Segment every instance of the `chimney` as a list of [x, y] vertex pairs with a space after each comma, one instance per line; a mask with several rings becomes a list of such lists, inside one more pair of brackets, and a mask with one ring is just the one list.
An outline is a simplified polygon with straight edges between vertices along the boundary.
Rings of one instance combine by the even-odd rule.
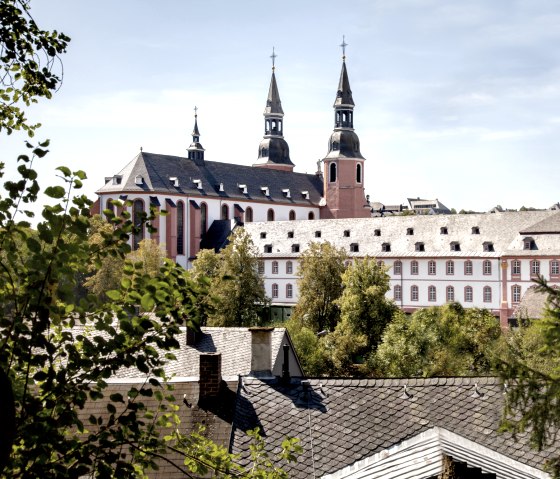
[[187, 326], [186, 331], [186, 345], [189, 346], [194, 346], [198, 341], [199, 337], [199, 333], [193, 329]]
[[270, 327], [252, 327], [248, 329], [251, 333], [251, 374], [255, 376], [272, 376], [271, 353], [271, 334], [274, 328]]
[[221, 375], [221, 353], [202, 353], [200, 356], [199, 379], [199, 402], [203, 400], [217, 397], [219, 393], [222, 378]]
[[285, 387], [289, 385], [291, 381], [289, 365], [289, 345], [284, 343], [283, 348], [283, 354], [282, 377], [282, 383]]

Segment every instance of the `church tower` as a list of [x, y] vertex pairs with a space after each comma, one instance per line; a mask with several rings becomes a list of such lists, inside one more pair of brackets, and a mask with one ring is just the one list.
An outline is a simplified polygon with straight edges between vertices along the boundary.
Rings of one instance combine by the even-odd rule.
[[282, 107], [275, 76], [275, 61], [276, 55], [273, 48], [272, 59], [272, 75], [266, 105], [264, 112], [265, 126], [265, 133], [263, 139], [259, 145], [257, 162], [252, 166], [257, 167], [281, 170], [292, 172], [295, 165], [290, 161], [289, 151], [289, 147], [283, 136], [283, 119], [284, 113]]
[[205, 151], [200, 142], [200, 135], [197, 122], [197, 111], [198, 109], [195, 105], [195, 116], [194, 114], [195, 119], [193, 131], [191, 135], [193, 139], [191, 145], [187, 148], [188, 154], [188, 158], [196, 163], [201, 165], [204, 164], [204, 151]]
[[360, 151], [359, 139], [353, 128], [353, 110], [355, 105], [352, 96], [346, 65], [345, 49], [347, 45], [343, 39], [342, 47], [343, 51], [342, 66], [336, 98], [333, 106], [335, 111], [335, 119], [334, 130], [330, 137], [328, 154], [323, 160], [324, 168], [323, 173], [325, 206], [321, 209], [321, 218], [357, 218], [370, 216], [370, 208], [366, 200], [364, 190], [364, 158]]

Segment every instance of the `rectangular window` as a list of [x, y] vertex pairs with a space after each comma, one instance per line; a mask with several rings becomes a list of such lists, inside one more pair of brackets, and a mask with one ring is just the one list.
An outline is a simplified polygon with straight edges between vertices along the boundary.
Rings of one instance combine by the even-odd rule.
[[265, 266], [264, 261], [259, 261], [258, 264], [258, 273], [261, 275], [263, 275], [265, 271]]
[[485, 286], [483, 290], [483, 301], [486, 302], [491, 302], [492, 300], [492, 291], [490, 287], [489, 286]]
[[394, 300], [399, 301], [402, 299], [402, 290], [400, 285], [396, 285], [394, 288]]
[[466, 287], [465, 288], [465, 302], [472, 302], [473, 300], [473, 291], [472, 287], [468, 286]]
[[521, 273], [521, 262], [518, 260], [513, 260], [512, 263], [512, 275], [519, 276]]
[[472, 261], [468, 260], [464, 262], [464, 274], [467, 275], [472, 275], [473, 273], [473, 266]]
[[293, 265], [292, 261], [287, 261], [286, 266], [286, 274], [293, 274]]
[[418, 273], [418, 262], [416, 261], [412, 261], [411, 264], [411, 274], [413, 275], [417, 275]]
[[279, 266], [278, 268], [278, 263], [277, 261], [273, 261], [272, 264], [272, 274], [278, 274]]
[[412, 286], [411, 289], [411, 301], [418, 301], [419, 297], [418, 288], [417, 286]]
[[393, 269], [395, 275], [401, 275], [402, 273], [402, 262], [400, 261], [396, 261], [395, 260]]
[[448, 261], [446, 264], [446, 274], [449, 275], [454, 275], [454, 262], [452, 261]]
[[489, 260], [485, 260], [483, 263], [483, 274], [486, 275], [490, 275], [492, 272], [492, 265], [490, 261]]
[[434, 261], [430, 261], [428, 264], [428, 274], [431, 275], [435, 275], [436, 273], [436, 262]]
[[350, 246], [350, 252], [359, 252], [359, 244], [357, 243], [352, 243]]
[[433, 302], [437, 301], [436, 300], [436, 290], [435, 286], [429, 286], [428, 291], [428, 301]]
[[550, 263], [550, 272], [551, 276], [556, 276], [560, 275], [560, 261], [556, 260], [552, 260]]
[[536, 276], [540, 274], [540, 261], [536, 260], [532, 260], [534, 261], [531, 261], [531, 276]]

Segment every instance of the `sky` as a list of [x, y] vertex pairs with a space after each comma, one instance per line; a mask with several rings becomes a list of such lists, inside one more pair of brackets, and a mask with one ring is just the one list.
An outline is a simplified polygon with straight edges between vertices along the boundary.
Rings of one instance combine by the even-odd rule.
[[[437, 198], [449, 208], [486, 211], [499, 204], [505, 208], [549, 207], [560, 199], [560, 2], [553, 0], [295, 0], [270, 1], [254, 0], [95, 0], [31, 0], [32, 14], [41, 27], [62, 31], [73, 38], [63, 58], [64, 84], [51, 100], [42, 100], [27, 110], [29, 120], [43, 123], [32, 142], [51, 139], [50, 153], [37, 164], [43, 186], [55, 182], [55, 167], [62, 165], [88, 172], [84, 192], [93, 198], [106, 177], [117, 173], [141, 151], [184, 156], [191, 141], [194, 107], [198, 106], [198, 122], [206, 160], [251, 165], [257, 160], [257, 149], [264, 132], [263, 112], [270, 81], [272, 47], [276, 53], [276, 75], [284, 112], [284, 133], [296, 171], [314, 173], [318, 160], [324, 158], [334, 122], [333, 104], [341, 68], [341, 42], [345, 34], [348, 73], [355, 103], [354, 126], [366, 161], [364, 171], [365, 189], [371, 200], [389, 204], [407, 203], [407, 198]], [[13, 171], [18, 153], [25, 151], [23, 133], [0, 137], [0, 157]]]

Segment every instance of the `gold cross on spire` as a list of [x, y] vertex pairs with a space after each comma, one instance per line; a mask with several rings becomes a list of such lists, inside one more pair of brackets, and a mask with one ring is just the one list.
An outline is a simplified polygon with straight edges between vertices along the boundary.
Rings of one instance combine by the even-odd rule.
[[273, 51], [271, 56], [270, 57], [272, 60], [272, 69], [274, 72], [275, 68], [275, 58], [278, 56], [275, 53], [275, 49], [273, 46]]
[[343, 54], [342, 59], [344, 60], [346, 59], [345, 50], [348, 45], [345, 41], [345, 37], [343, 34], [343, 41], [341, 45], [340, 43], [340, 46], [342, 49]]

